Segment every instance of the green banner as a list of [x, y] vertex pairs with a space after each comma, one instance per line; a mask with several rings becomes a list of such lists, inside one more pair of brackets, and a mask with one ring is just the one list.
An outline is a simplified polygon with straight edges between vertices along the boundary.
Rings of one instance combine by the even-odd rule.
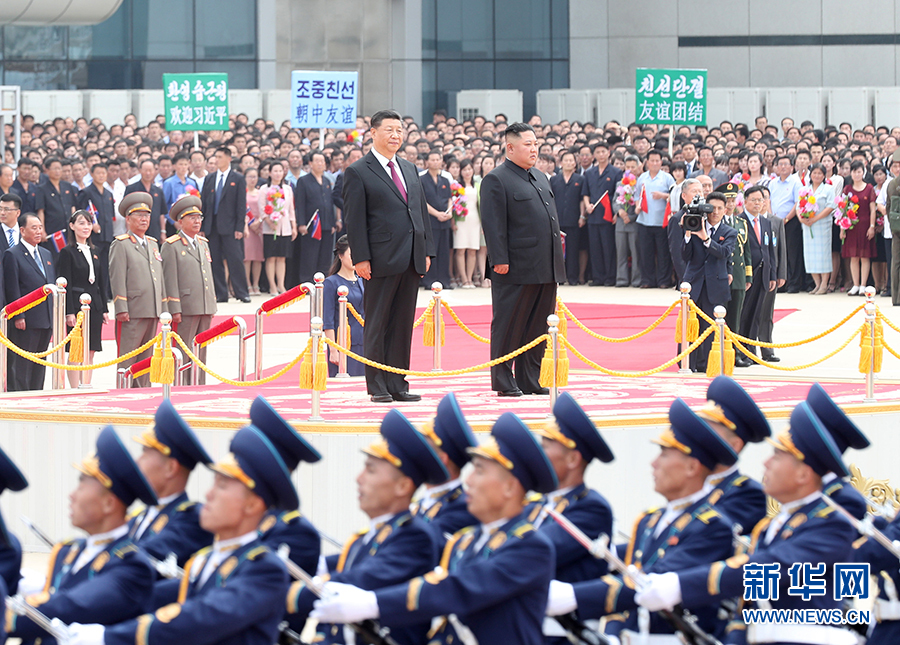
[[228, 106], [228, 73], [205, 73], [175, 74], [163, 74], [163, 89], [165, 97], [166, 130], [225, 130], [229, 129]]
[[636, 123], [643, 124], [648, 123], [678, 125], [705, 125], [707, 118], [707, 70], [689, 69], [660, 69], [636, 68]]

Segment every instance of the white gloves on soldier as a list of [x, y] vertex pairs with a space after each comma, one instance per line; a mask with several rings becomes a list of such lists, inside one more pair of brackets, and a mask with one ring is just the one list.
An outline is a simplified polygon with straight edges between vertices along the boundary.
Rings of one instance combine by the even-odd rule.
[[74, 623], [69, 626], [69, 636], [67, 640], [63, 645], [104, 645], [105, 626], [98, 624], [82, 624]]
[[675, 571], [662, 574], [649, 574], [647, 578], [647, 584], [636, 594], [635, 599], [639, 605], [651, 611], [671, 610], [683, 600], [678, 575]]
[[577, 602], [575, 596], [573, 585], [556, 580], [551, 580], [549, 588], [546, 614], [549, 616], [555, 616], [567, 614], [577, 609]]
[[353, 623], [368, 619], [379, 618], [379, 610], [375, 593], [361, 589], [352, 585], [334, 582], [328, 582], [324, 585], [322, 597], [314, 603], [314, 609], [309, 615], [320, 622], [333, 623]]

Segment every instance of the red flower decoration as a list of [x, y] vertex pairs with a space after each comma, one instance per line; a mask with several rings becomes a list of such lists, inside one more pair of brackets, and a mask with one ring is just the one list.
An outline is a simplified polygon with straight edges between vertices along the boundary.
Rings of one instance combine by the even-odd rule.
[[851, 196], [850, 201], [854, 203], [858, 203], [858, 198], [856, 195], [852, 195], [854, 196]]
[[273, 212], [273, 207], [269, 204], [267, 204], [264, 209], [264, 211], [267, 215], [271, 215]]
[[746, 181], [750, 179], [750, 175], [748, 173], [744, 173], [743, 175], [742, 173], [742, 178], [745, 182]]

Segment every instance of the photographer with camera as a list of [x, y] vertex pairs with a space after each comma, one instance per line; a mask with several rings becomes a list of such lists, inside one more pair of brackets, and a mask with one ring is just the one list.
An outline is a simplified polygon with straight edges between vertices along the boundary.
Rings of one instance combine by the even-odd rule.
[[[726, 200], [724, 193], [711, 192], [706, 203], [699, 194], [695, 196], [690, 204], [686, 205], [680, 223], [684, 232], [681, 255], [685, 263], [684, 281], [691, 283], [691, 298], [712, 319], [714, 308], [719, 305], [725, 306], [731, 296], [728, 277], [730, 264], [737, 238], [736, 230], [723, 223]], [[713, 338], [711, 334], [690, 356], [691, 369], [696, 372], [705, 372]], [[701, 334], [709, 324], [700, 317], [700, 330]]]
[[667, 242], [677, 280], [675, 285], [677, 289], [684, 279], [686, 265], [681, 253], [684, 232], [680, 225], [682, 217], [685, 213], [687, 206], [691, 204], [695, 196], [702, 195], [702, 184], [696, 179], [686, 179], [681, 186], [681, 195], [679, 196], [681, 207], [671, 218], [669, 224], [666, 228]]

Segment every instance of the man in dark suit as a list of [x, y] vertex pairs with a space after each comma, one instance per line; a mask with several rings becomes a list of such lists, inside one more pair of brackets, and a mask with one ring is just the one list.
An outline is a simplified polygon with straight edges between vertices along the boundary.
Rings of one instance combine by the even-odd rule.
[[[714, 192], [709, 194], [708, 201], [714, 210], [707, 217], [700, 231], [684, 232], [681, 252], [685, 263], [684, 280], [692, 285], [691, 297], [704, 313], [713, 319], [715, 306], [725, 306], [730, 299], [731, 292], [728, 280], [728, 269], [737, 239], [737, 231], [722, 222], [725, 212], [725, 197], [722, 193]], [[689, 356], [693, 371], [705, 372], [709, 353], [712, 343], [712, 334]], [[700, 317], [700, 332], [702, 333], [709, 324]]]
[[[759, 335], [759, 322], [765, 294], [776, 289], [777, 261], [774, 238], [770, 221], [762, 215], [765, 203], [764, 188], [758, 185], [749, 188], [745, 194], [745, 211], [743, 217], [748, 221], [753, 281], [746, 295], [740, 323], [740, 335], [756, 340]], [[747, 367], [754, 363], [736, 349], [735, 365], [739, 367]], [[755, 353], [755, 347], [747, 347]]]
[[202, 200], [204, 217], [204, 234], [209, 240], [217, 302], [227, 302], [229, 293], [223, 261], [228, 263], [229, 275], [234, 297], [245, 303], [251, 302], [243, 264], [244, 254], [242, 238], [246, 219], [246, 185], [244, 176], [231, 169], [231, 150], [226, 146], [221, 146], [215, 152], [217, 172], [204, 181]]
[[[44, 228], [39, 218], [34, 213], [26, 213], [19, 217], [20, 242], [4, 253], [2, 262], [5, 279], [6, 302], [11, 302], [49, 283], [55, 283], [56, 276], [49, 251], [38, 246], [44, 235]], [[52, 325], [51, 302], [49, 298], [44, 302], [13, 318], [13, 326], [9, 328], [9, 340], [19, 347], [30, 352], [44, 351], [49, 345]], [[9, 391], [43, 390], [45, 367], [9, 352], [10, 376], [8, 386]]]
[[[367, 281], [364, 298], [366, 321], [364, 344], [366, 357], [374, 361], [405, 369], [409, 368], [411, 342], [419, 280], [428, 270], [435, 253], [424, 194], [415, 165], [395, 156], [403, 140], [403, 126], [400, 114], [392, 110], [382, 110], [371, 117], [373, 146], [368, 154], [345, 170], [343, 191], [344, 215], [349, 233], [349, 240], [357, 274]], [[374, 402], [417, 401], [420, 395], [410, 393], [405, 377], [366, 366], [367, 390]]]
[[140, 180], [127, 185], [123, 195], [128, 195], [135, 192], [144, 192], [151, 195], [153, 199], [150, 224], [146, 234], [162, 243], [166, 239], [160, 235], [166, 230], [166, 216], [168, 209], [163, 191], [154, 182], [157, 172], [156, 166], [152, 158], [146, 158], [140, 162]]
[[[528, 343], [547, 331], [547, 318], [555, 309], [557, 284], [566, 280], [558, 216], [550, 184], [545, 175], [532, 168], [537, 161], [538, 147], [534, 130], [529, 124], [515, 123], [506, 128], [506, 146], [507, 160], [484, 178], [481, 189], [481, 216], [491, 265], [493, 318], [491, 328], [491, 359], [498, 358]], [[540, 344], [515, 358], [515, 377], [509, 361], [491, 368], [492, 388], [502, 396], [520, 396], [524, 393], [547, 394], [548, 390], [539, 385], [540, 363], [544, 348]]]

